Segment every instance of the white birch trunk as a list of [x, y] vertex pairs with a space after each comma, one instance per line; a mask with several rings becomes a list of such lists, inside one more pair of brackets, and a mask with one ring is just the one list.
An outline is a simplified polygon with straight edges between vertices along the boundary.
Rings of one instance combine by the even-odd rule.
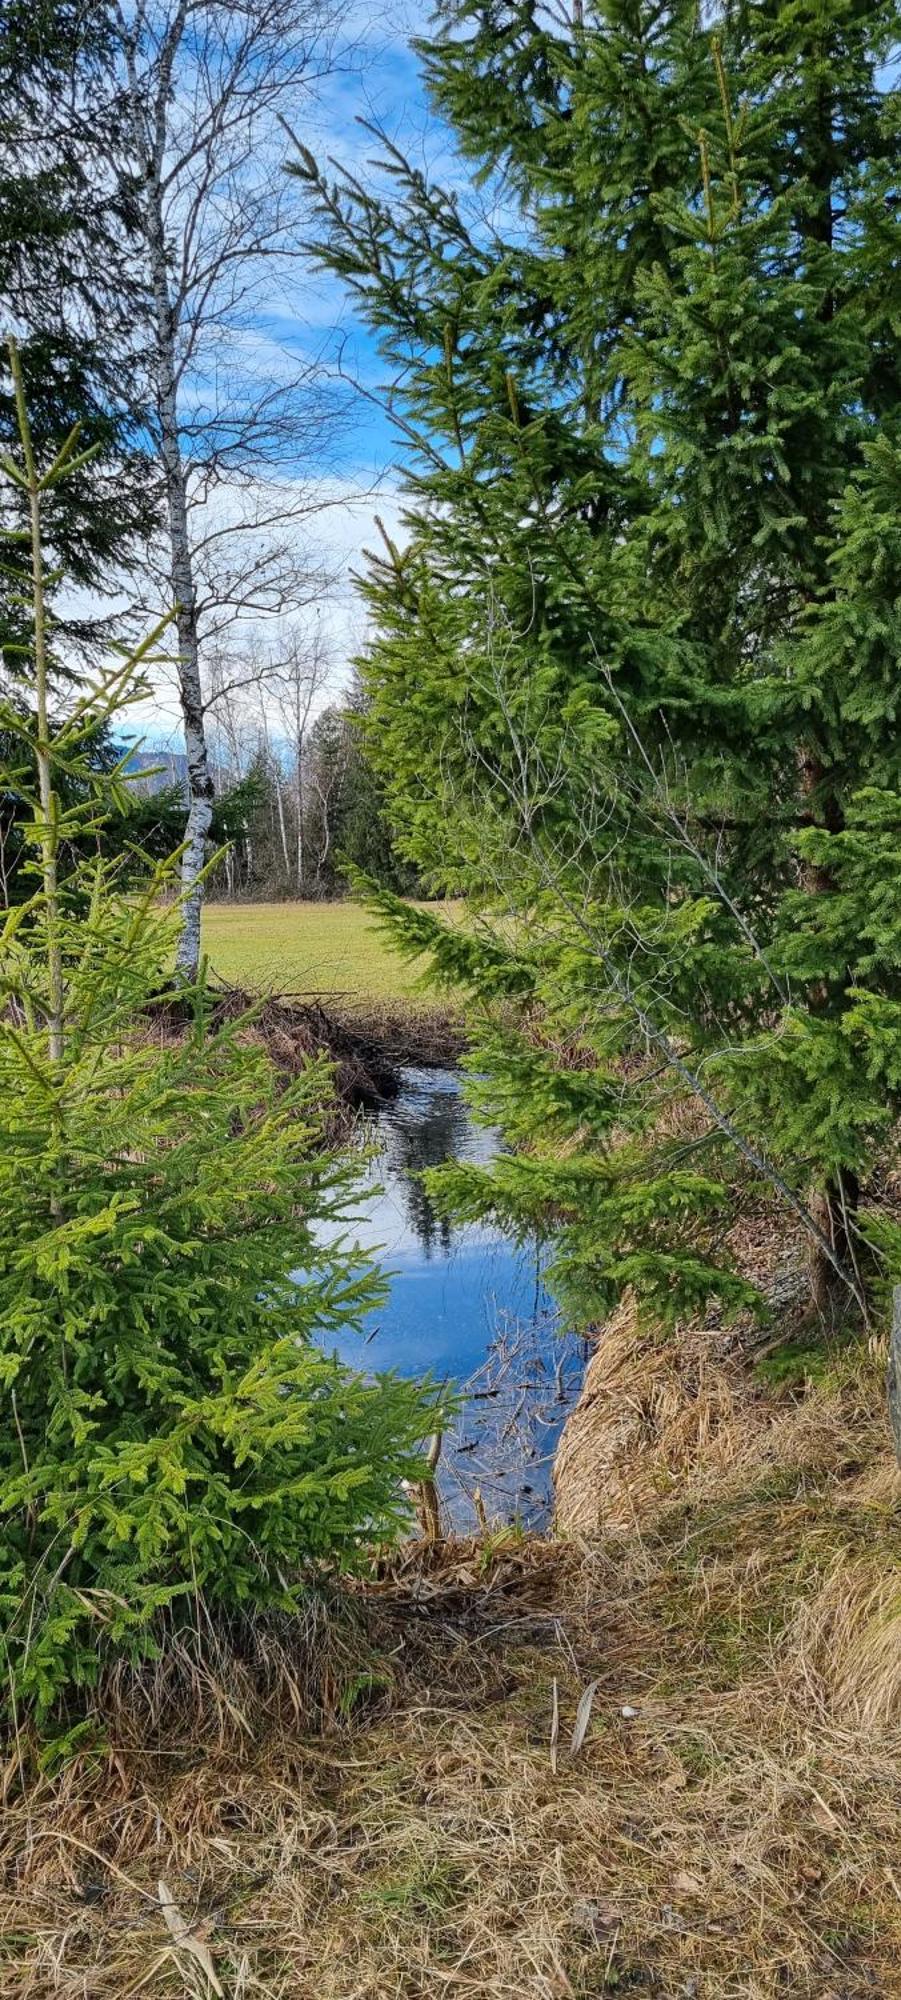
[[178, 681], [184, 729], [188, 793], [188, 813], [181, 866], [182, 920], [176, 958], [178, 975], [189, 982], [197, 976], [200, 959], [200, 927], [203, 889], [202, 872], [213, 811], [213, 788], [207, 744], [198, 647], [196, 591], [188, 519], [187, 473], [181, 449], [177, 386], [176, 318], [170, 296], [162, 185], [166, 104], [174, 57], [187, 11], [183, 0], [174, 19], [150, 117], [142, 104], [133, 43], [126, 47], [134, 145], [144, 181], [145, 227], [152, 289], [157, 409], [169, 529], [170, 571], [178, 646]]
[[285, 871], [285, 880], [287, 885], [290, 879], [290, 863], [286, 821], [281, 777], [276, 764], [274, 770], [274, 785], [281, 847]]
[[272, 752], [265, 706], [265, 698], [261, 701], [260, 722], [261, 734], [265, 755], [267, 768], [271, 775], [275, 801], [277, 824], [285, 873], [286, 888], [290, 881], [290, 861], [281, 772], [278, 759]]
[[298, 896], [303, 894], [304, 855], [304, 829], [303, 825], [304, 803], [304, 795], [302, 773], [302, 741], [298, 741], [296, 754], [295, 771], [296, 852], [296, 884]]
[[152, 246], [154, 297], [158, 350], [158, 382], [161, 453], [165, 477], [171, 560], [171, 577], [176, 616], [179, 690], [184, 729], [189, 805], [181, 867], [182, 923], [177, 952], [177, 971], [188, 981], [196, 978], [200, 960], [200, 931], [203, 890], [202, 875], [213, 811], [213, 787], [207, 743], [198, 645], [196, 599], [188, 523], [186, 474], [179, 440], [174, 341], [166, 282], [165, 251], [161, 231]]

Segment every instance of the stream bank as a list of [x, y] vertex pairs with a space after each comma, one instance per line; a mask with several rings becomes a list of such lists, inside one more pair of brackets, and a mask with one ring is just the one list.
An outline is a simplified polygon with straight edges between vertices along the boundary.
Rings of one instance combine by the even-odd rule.
[[734, 1463], [727, 1487], [700, 1497], [701, 1463], [686, 1450], [684, 1491], [658, 1497], [656, 1517], [583, 1542], [512, 1534], [405, 1546], [335, 1598], [306, 1602], [295, 1617], [260, 1618], [203, 1664], [171, 1647], [141, 1673], [99, 1691], [102, 1732], [59, 1767], [40, 1761], [23, 1734], [10, 1759], [0, 1850], [0, 1996], [84, 1995], [109, 2000], [143, 1992], [308, 2000], [593, 2000], [612, 1994], [674, 2000], [898, 2000], [901, 1909], [895, 1857], [901, 1845], [901, 1607], [901, 1473], [891, 1458], [884, 1413], [883, 1362], [858, 1353], [854, 1372], [801, 1398], [780, 1396], [781, 1434]]
[[[458, 1063], [467, 1044], [461, 1016], [451, 1008], [425, 1008], [400, 1000], [344, 1003], [286, 994], [261, 997], [241, 988], [212, 983], [209, 987], [212, 1027], [248, 1014], [251, 1032], [263, 1043], [278, 1069], [290, 1076], [316, 1056], [326, 1056], [334, 1065], [337, 1108], [353, 1116], [360, 1108], [374, 1109], [397, 1094], [404, 1065], [452, 1066]], [[162, 1038], [180, 1033], [186, 1014], [170, 994], [152, 1013], [152, 1028]]]

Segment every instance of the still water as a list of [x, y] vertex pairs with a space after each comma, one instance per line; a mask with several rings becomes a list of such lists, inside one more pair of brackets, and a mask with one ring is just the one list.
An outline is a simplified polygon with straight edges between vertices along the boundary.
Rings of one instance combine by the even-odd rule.
[[361, 1165], [360, 1200], [346, 1234], [377, 1255], [391, 1282], [388, 1300], [366, 1321], [362, 1336], [351, 1332], [338, 1345], [342, 1358], [354, 1367], [436, 1377], [460, 1390], [463, 1406], [453, 1432], [444, 1440], [438, 1486], [446, 1518], [463, 1529], [475, 1519], [475, 1490], [490, 1520], [540, 1524], [548, 1515], [552, 1450], [584, 1371], [585, 1345], [563, 1331], [542, 1284], [540, 1247], [514, 1245], [497, 1229], [480, 1225], [458, 1227], [437, 1216], [421, 1179], [423, 1169], [451, 1160], [486, 1163], [500, 1150], [497, 1133], [475, 1125], [462, 1092], [460, 1076], [452, 1070], [407, 1068], [397, 1097], [365, 1117], [362, 1138], [374, 1155]]

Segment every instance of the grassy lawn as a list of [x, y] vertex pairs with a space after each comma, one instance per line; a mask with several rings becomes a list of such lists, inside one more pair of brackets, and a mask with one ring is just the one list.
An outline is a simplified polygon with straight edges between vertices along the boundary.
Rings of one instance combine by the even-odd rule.
[[404, 1001], [426, 1008], [435, 1005], [435, 995], [415, 993], [419, 967], [404, 962], [386, 945], [369, 913], [350, 901], [311, 903], [209, 904], [203, 912], [203, 944], [214, 974], [251, 992], [327, 996], [349, 1002]]

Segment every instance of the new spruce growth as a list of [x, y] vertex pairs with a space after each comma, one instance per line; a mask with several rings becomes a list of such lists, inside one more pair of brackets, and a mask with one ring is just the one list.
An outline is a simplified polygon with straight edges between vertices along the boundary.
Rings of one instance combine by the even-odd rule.
[[[9, 1704], [50, 1712], [65, 1691], [92, 1684], [114, 1655], [141, 1659], [157, 1646], [163, 1617], [201, 1622], [220, 1613], [293, 1605], [313, 1569], [359, 1565], [371, 1543], [396, 1532], [406, 1515], [399, 1481], [424, 1474], [416, 1445], [436, 1422], [430, 1392], [390, 1378], [366, 1382], [328, 1353], [330, 1335], [356, 1322], [380, 1295], [378, 1276], [338, 1243], [322, 1246], [322, 1225], [343, 1213], [355, 1174], [323, 1137], [331, 1078], [318, 1063], [285, 1086], [242, 1020], [211, 1029], [202, 983], [188, 998], [186, 1031], [173, 1037], [153, 1031], [154, 1009], [167, 992], [179, 919], [173, 893], [178, 859], [151, 872], [140, 894], [110, 861], [83, 861], [61, 875], [59, 851], [78, 851], [112, 808], [122, 772], [103, 777], [83, 754], [98, 725], [117, 715], [136, 687], [143, 656], [121, 661], [51, 723], [41, 519], [44, 497], [78, 459], [74, 436], [43, 471], [35, 462], [15, 354], [22, 452], [3, 469], [27, 500], [33, 583], [33, 702], [29, 713], [8, 705], [2, 724], [19, 749], [2, 782], [31, 808], [32, 894], [7, 912], [0, 934], [0, 1204], [4, 1220], [0, 1266], [0, 1678]], [[60, 804], [61, 776], [77, 777], [74, 805]]]

